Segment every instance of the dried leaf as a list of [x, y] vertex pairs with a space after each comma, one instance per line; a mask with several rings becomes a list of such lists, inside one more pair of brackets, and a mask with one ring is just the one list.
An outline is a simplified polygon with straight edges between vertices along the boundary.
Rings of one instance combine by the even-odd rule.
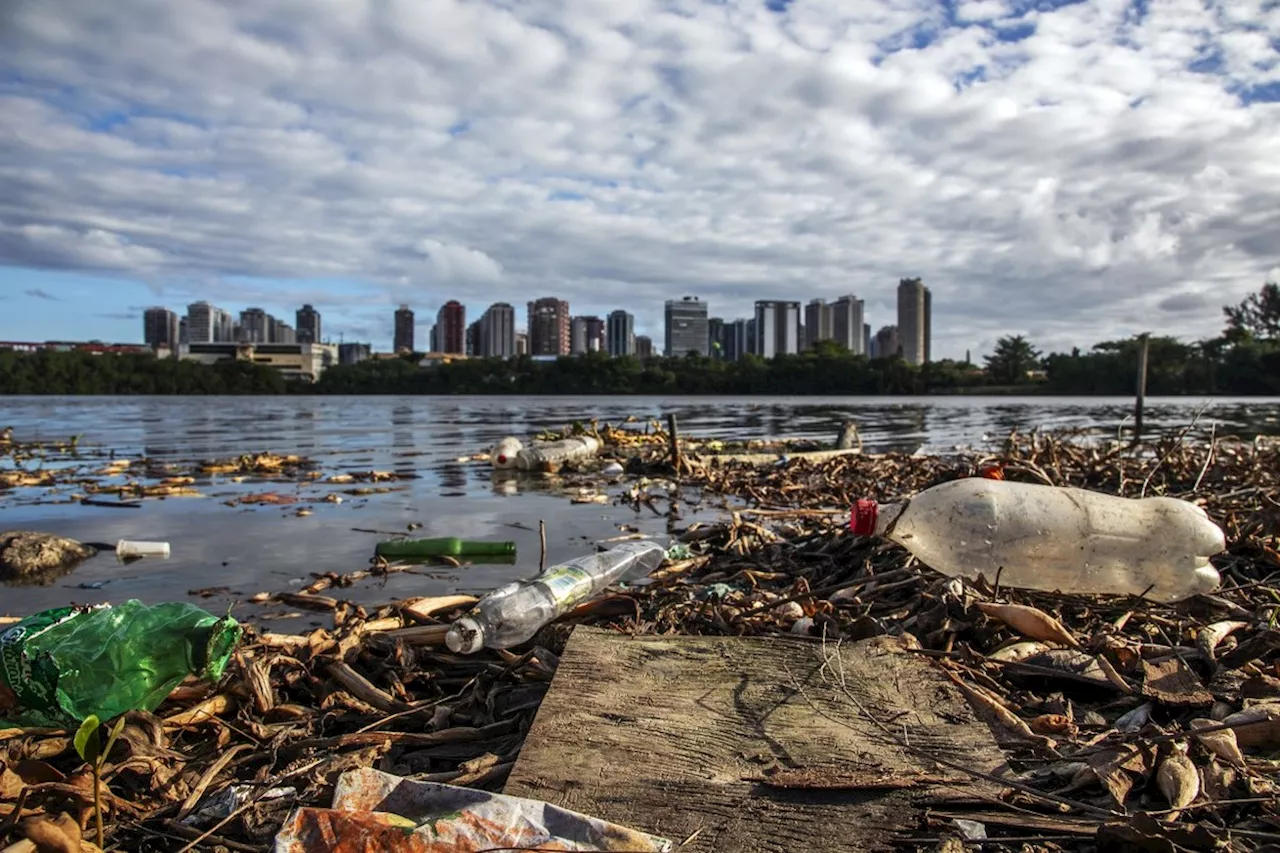
[[[1236, 732], [1230, 729], [1226, 729], [1195, 735], [1195, 740], [1204, 746], [1212, 753], [1230, 764], [1241, 768], [1245, 767], [1245, 759], [1238, 745]], [[1191, 729], [1198, 729], [1214, 727], [1220, 725], [1211, 720], [1202, 718], [1197, 718], [1190, 721]]]
[[1227, 620], [1213, 623], [1200, 630], [1196, 638], [1196, 645], [1210, 662], [1216, 661], [1216, 647], [1231, 633], [1248, 626], [1248, 622]]
[[1124, 744], [1092, 754], [1088, 759], [1089, 764], [1098, 779], [1111, 795], [1117, 806], [1123, 808], [1125, 799], [1135, 783], [1134, 774], [1145, 776], [1149, 771], [1154, 761], [1154, 748], [1149, 745], [1139, 744]]
[[1031, 720], [1029, 724], [1031, 730], [1037, 733], [1047, 735], [1064, 735], [1072, 738], [1079, 730], [1068, 716], [1060, 714], [1043, 714]]
[[1179, 810], [1191, 804], [1200, 793], [1200, 779], [1196, 767], [1186, 753], [1186, 745], [1174, 742], [1171, 753], [1160, 766], [1156, 775], [1156, 782], [1159, 789], [1174, 810], [1168, 819], [1173, 820], [1180, 814]]
[[428, 619], [437, 613], [456, 609], [462, 607], [468, 607], [476, 603], [478, 599], [469, 595], [446, 595], [412, 599], [399, 604], [399, 610], [404, 616], [424, 620]]
[[1212, 758], [1202, 771], [1202, 787], [1205, 797], [1211, 801], [1225, 800], [1232, 798], [1232, 789], [1238, 777], [1236, 769]]
[[1032, 639], [1063, 644], [1073, 648], [1079, 648], [1079, 643], [1057, 619], [1036, 608], [1024, 605], [977, 602], [977, 606], [981, 612], [1006, 624], [1023, 635]]
[[1051, 739], [1032, 731], [1028, 724], [1008, 709], [1000, 699], [984, 689], [964, 682], [952, 673], [946, 673], [951, 679], [971, 701], [976, 706], [975, 710], [985, 710], [998, 721], [1003, 728], [1018, 738], [1035, 743], [1051, 751], [1056, 749], [1056, 743]]
[[1198, 677], [1176, 656], [1157, 663], [1144, 660], [1142, 664], [1144, 675], [1142, 690], [1144, 695], [1166, 706], [1210, 706], [1213, 701], [1213, 695], [1203, 687]]
[[1259, 704], [1230, 715], [1223, 720], [1223, 724], [1232, 726], [1235, 732], [1237, 743], [1244, 747], [1273, 747], [1280, 744], [1280, 704]]
[[229, 711], [233, 706], [232, 698], [225, 694], [217, 694], [188, 710], [171, 715], [164, 720], [166, 725], [178, 727], [189, 726], [210, 722]]
[[1017, 662], [1050, 650], [1049, 646], [1043, 643], [1032, 641], [1021, 641], [1002, 647], [988, 655], [987, 659], [1004, 662]]

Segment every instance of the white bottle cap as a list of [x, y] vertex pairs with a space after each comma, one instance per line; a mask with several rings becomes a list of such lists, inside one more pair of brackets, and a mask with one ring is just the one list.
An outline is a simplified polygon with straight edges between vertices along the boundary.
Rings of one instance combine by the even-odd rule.
[[473, 654], [481, 650], [484, 645], [483, 631], [480, 625], [472, 616], [462, 616], [454, 622], [447, 633], [445, 638], [446, 646], [456, 654]]

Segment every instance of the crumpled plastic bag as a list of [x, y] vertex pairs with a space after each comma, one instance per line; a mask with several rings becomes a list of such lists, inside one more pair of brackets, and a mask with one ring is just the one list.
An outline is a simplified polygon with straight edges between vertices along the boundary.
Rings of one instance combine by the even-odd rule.
[[337, 781], [332, 809], [300, 808], [290, 815], [276, 838], [275, 853], [470, 853], [504, 847], [567, 851], [647, 851], [669, 853], [672, 841], [539, 801], [439, 783], [409, 780], [369, 768], [344, 772]]

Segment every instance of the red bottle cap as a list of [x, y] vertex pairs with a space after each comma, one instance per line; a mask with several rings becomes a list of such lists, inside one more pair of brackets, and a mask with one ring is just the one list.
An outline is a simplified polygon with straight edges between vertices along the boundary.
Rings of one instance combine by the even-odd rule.
[[853, 508], [850, 527], [853, 533], [860, 536], [869, 536], [874, 532], [878, 515], [878, 503], [873, 500], [861, 499], [856, 501]]

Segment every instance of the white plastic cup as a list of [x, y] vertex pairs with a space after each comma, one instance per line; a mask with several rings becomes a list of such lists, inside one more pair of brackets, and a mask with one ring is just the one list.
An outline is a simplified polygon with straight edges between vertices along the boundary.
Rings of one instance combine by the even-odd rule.
[[117, 541], [116, 554], [118, 558], [149, 557], [158, 557], [167, 560], [170, 556], [170, 546], [169, 542], [122, 540]]

